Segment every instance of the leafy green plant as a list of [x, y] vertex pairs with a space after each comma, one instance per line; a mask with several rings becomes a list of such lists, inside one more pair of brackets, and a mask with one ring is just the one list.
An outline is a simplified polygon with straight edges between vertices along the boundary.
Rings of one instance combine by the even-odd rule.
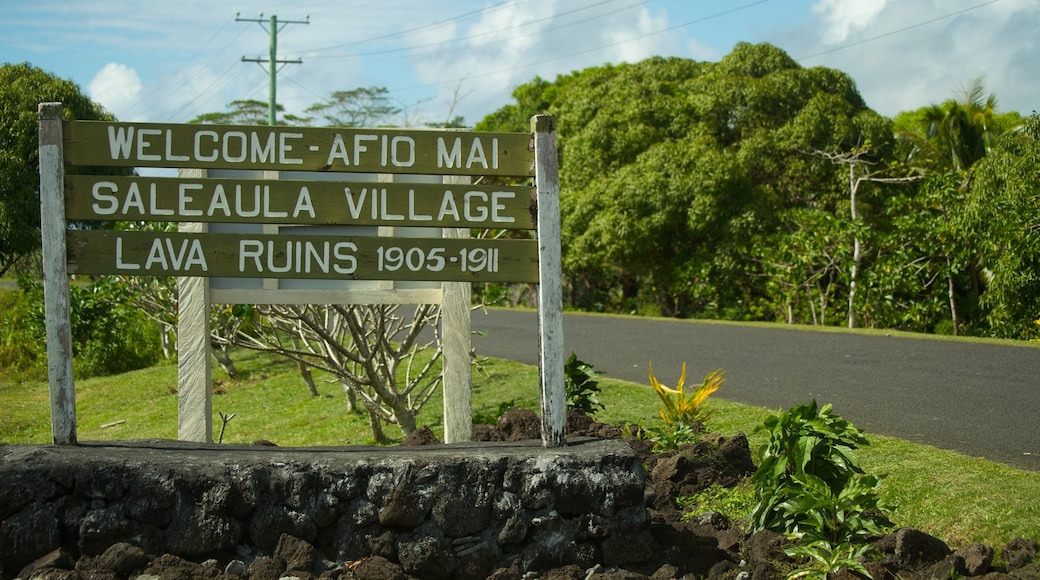
[[784, 550], [786, 554], [793, 557], [799, 557], [808, 559], [810, 563], [795, 570], [786, 576], [787, 580], [792, 580], [800, 578], [808, 578], [818, 580], [827, 580], [829, 574], [841, 570], [850, 570], [869, 578], [873, 578], [861, 561], [872, 552], [873, 546], [866, 544], [856, 544], [844, 542], [836, 546], [825, 540], [818, 540], [808, 544], [795, 546]]
[[568, 410], [579, 410], [591, 416], [597, 411], [606, 408], [598, 401], [598, 394], [601, 390], [596, 379], [601, 374], [594, 370], [593, 366], [577, 358], [573, 352], [565, 363], [564, 371], [565, 389]]
[[859, 466], [854, 450], [859, 446], [869, 444], [863, 434], [849, 422], [833, 413], [830, 403], [818, 408], [815, 400], [809, 405], [800, 405], [768, 417], [762, 427], [769, 432], [769, 443], [760, 449], [760, 463], [752, 479], [758, 500], [751, 515], [754, 530], [771, 529], [798, 540], [799, 544], [792, 555], [808, 557], [814, 562], [809, 568], [799, 569], [795, 574], [824, 569], [828, 572], [851, 567], [848, 562], [869, 552], [866, 542], [871, 536], [883, 533], [890, 524], [883, 512], [884, 508], [879, 498], [880, 477], [865, 474]]
[[649, 367], [649, 378], [651, 385], [662, 401], [662, 406], [659, 413], [666, 425], [670, 426], [677, 423], [685, 426], [704, 425], [713, 412], [705, 407], [705, 400], [720, 387], [724, 381], [722, 369], [718, 369], [708, 374], [701, 385], [688, 394], [685, 383], [686, 379], [686, 363], [682, 364], [682, 372], [675, 389], [670, 388], [659, 382], [653, 374], [651, 361]]
[[[128, 292], [112, 277], [105, 276], [88, 285], [72, 284], [69, 289], [70, 325], [70, 336], [74, 357], [74, 370], [78, 378], [116, 374], [153, 365], [161, 359], [158, 329], [141, 310], [128, 306]], [[41, 363], [46, 360], [46, 328], [43, 289], [39, 281], [28, 277], [22, 277], [17, 281], [20, 295], [16, 303], [25, 309], [19, 313], [17, 324], [4, 330], [5, 342], [16, 341], [34, 344], [37, 350], [35, 356]]]
[[755, 489], [748, 480], [743, 480], [735, 486], [727, 487], [715, 483], [697, 494], [676, 498], [677, 506], [683, 514], [682, 519], [687, 521], [706, 512], [716, 512], [722, 515], [732, 522], [748, 518], [755, 503]]
[[687, 425], [679, 423], [671, 423], [661, 427], [642, 427], [642, 436], [653, 444], [652, 450], [656, 453], [677, 449], [684, 444], [697, 442], [703, 432], [703, 428], [699, 424]]

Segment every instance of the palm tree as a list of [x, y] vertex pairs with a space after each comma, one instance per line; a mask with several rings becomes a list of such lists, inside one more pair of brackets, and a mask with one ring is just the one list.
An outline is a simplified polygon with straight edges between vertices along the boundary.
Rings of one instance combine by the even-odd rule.
[[988, 154], [1000, 139], [1017, 134], [1021, 130], [1020, 118], [1016, 113], [1005, 115], [996, 115], [997, 98], [994, 93], [986, 94], [981, 78], [975, 78], [962, 88], [955, 99], [950, 99], [939, 105], [928, 106], [914, 114], [915, 126], [899, 131], [897, 136], [904, 144], [904, 158], [908, 164], [926, 171], [947, 171], [966, 172], [978, 161]]
[[[1021, 118], [1016, 112], [998, 116], [995, 111], [997, 103], [996, 94], [986, 92], [980, 78], [975, 78], [959, 91], [956, 98], [906, 114], [903, 118], [904, 129], [896, 133], [903, 146], [903, 159], [910, 166], [924, 173], [956, 175], [955, 183], [960, 183], [951, 189], [939, 188], [928, 193], [936, 197], [930, 204], [939, 211], [940, 219], [947, 225], [959, 215], [958, 206], [970, 182], [971, 168], [991, 151], [999, 140], [1013, 136], [1021, 131]], [[959, 271], [967, 275], [969, 284], [967, 294], [977, 298], [983, 285], [978, 265], [970, 256], [968, 239], [940, 241], [935, 259], [946, 264], [947, 295], [955, 334], [959, 334], [961, 315], [957, 307], [957, 291], [956, 276]]]

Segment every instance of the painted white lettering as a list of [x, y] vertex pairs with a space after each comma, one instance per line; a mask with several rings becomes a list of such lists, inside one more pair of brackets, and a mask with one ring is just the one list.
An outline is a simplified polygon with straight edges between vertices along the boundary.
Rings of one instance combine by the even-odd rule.
[[185, 271], [190, 271], [193, 266], [198, 266], [203, 272], [208, 271], [208, 266], [202, 246], [200, 241], [194, 238], [189, 249], [189, 254], [185, 262], [184, 267]]
[[275, 163], [275, 133], [269, 133], [266, 143], [261, 143], [259, 135], [254, 131], [251, 135], [251, 162], [256, 163]]
[[[303, 269], [304, 273], [310, 273], [314, 264], [324, 273], [329, 273], [329, 254], [330, 244], [327, 242], [323, 243], [320, 251], [313, 243], [307, 242], [303, 252], [299, 252], [301, 255], [305, 253]], [[296, 271], [300, 270], [299, 264]]]
[[[464, 194], [463, 198], [464, 202], [464, 214], [467, 221], [485, 221], [488, 217], [488, 210], [486, 206], [487, 196], [484, 192], [478, 191], [471, 191]], [[478, 200], [479, 204], [474, 204], [474, 199]]]
[[368, 151], [368, 147], [363, 143], [367, 141], [377, 141], [378, 137], [375, 135], [356, 134], [354, 138], [354, 166], [360, 165], [361, 154]]
[[108, 129], [110, 153], [111, 159], [129, 159], [134, 138], [134, 126], [124, 127], [118, 127], [118, 132], [116, 127], [109, 125]]
[[169, 161], [189, 161], [190, 157], [187, 155], [177, 155], [173, 153], [173, 132], [170, 128], [165, 131], [165, 140], [166, 148], [165, 146], [166, 160]]
[[456, 137], [449, 153], [442, 137], [438, 137], [437, 146], [437, 164], [439, 168], [461, 167], [461, 138]]
[[408, 215], [410, 220], [415, 221], [429, 221], [434, 218], [430, 215], [417, 213], [414, 205], [415, 197], [415, 193], [413, 189], [409, 189], [408, 200]]
[[[244, 132], [238, 131], [228, 131], [223, 135], [222, 142], [222, 152], [223, 160], [234, 163], [240, 163], [246, 159], [248, 147], [247, 148], [248, 139]], [[233, 141], [237, 141], [238, 154], [232, 155]]]
[[499, 213], [507, 208], [500, 200], [507, 199], [515, 199], [515, 192], [509, 191], [497, 191], [491, 193], [491, 216], [492, 222], [499, 223], [514, 223], [515, 219], [510, 216], [504, 216]]
[[150, 186], [150, 209], [152, 215], [175, 215], [174, 209], [170, 208], [159, 208], [157, 200], [157, 187], [155, 183], [151, 183]]
[[158, 154], [149, 154], [144, 152], [152, 145], [145, 137], [155, 135], [162, 135], [161, 129], [149, 129], [137, 128], [137, 159], [144, 161], [160, 161], [163, 157]]
[[[292, 241], [285, 241], [285, 252], [276, 252], [274, 241], [268, 241], [267, 246], [267, 259], [266, 263], [269, 271], [275, 273], [284, 273], [292, 270], [292, 255], [293, 257]], [[284, 263], [280, 265], [275, 263], [275, 259], [280, 254], [284, 255]]]
[[136, 208], [140, 215], [145, 215], [146, 212], [140, 190], [137, 182], [132, 182], [128, 188], [127, 193], [121, 213], [125, 215], [128, 214], [131, 207]]
[[452, 217], [456, 222], [460, 220], [458, 209], [452, 192], [450, 190], [445, 191], [437, 218], [438, 221], [443, 221], [448, 216]]
[[315, 219], [315, 211], [309, 191], [306, 186], [302, 186], [293, 211], [293, 218], [297, 218], [302, 212], [307, 212], [311, 219]]
[[194, 202], [194, 198], [191, 192], [193, 190], [197, 191], [203, 188], [202, 184], [192, 183], [182, 183], [179, 185], [178, 196], [179, 202], [178, 206], [179, 214], [183, 216], [200, 216], [204, 214], [201, 210], [191, 209], [188, 206]]
[[276, 218], [288, 217], [288, 213], [284, 211], [273, 211], [270, 207], [270, 186], [265, 185], [263, 189], [263, 213], [265, 217]]
[[381, 212], [383, 220], [392, 221], [400, 221], [404, 220], [404, 215], [400, 214], [394, 214], [390, 212], [387, 206], [387, 196], [385, 187], [382, 191], [381, 200]]
[[253, 203], [253, 208], [247, 211], [243, 206], [243, 194], [241, 185], [235, 184], [235, 212], [238, 216], [245, 217], [255, 217], [259, 215], [261, 210], [261, 185], [254, 186]]
[[470, 150], [466, 163], [466, 168], [469, 169], [473, 167], [473, 165], [479, 163], [483, 169], [487, 169], [488, 165], [483, 148], [482, 141], [478, 138], [474, 138]]
[[350, 166], [349, 155], [341, 135], [337, 133], [333, 140], [326, 163], [327, 166], [331, 167], [334, 160], [338, 159], [342, 161], [343, 165]]
[[263, 272], [263, 268], [261, 263], [261, 259], [264, 250], [263, 243], [257, 240], [240, 240], [239, 245], [239, 259], [238, 268], [239, 272], [246, 272], [246, 261], [251, 258], [254, 263], [254, 268], [250, 271]]
[[302, 158], [298, 158], [290, 157], [289, 154], [292, 153], [293, 148], [292, 144], [287, 141], [290, 139], [299, 139], [303, 137], [303, 133], [279, 133], [279, 163], [291, 165], [303, 164]]
[[353, 219], [357, 220], [364, 206], [367, 193], [367, 188], [361, 188], [360, 198], [355, 202], [354, 196], [349, 187], [345, 187], [344, 191], [348, 206], [349, 211]]
[[[219, 135], [214, 131], [205, 130], [196, 132], [194, 142], [194, 158], [199, 161], [210, 162], [216, 161], [218, 157], [218, 153]], [[203, 154], [202, 149], [202, 141], [204, 137], [212, 141], [212, 154]]]
[[[415, 142], [411, 137], [405, 136], [393, 137], [391, 144], [391, 160], [394, 166], [399, 167], [409, 167], [415, 164]], [[406, 157], [401, 154], [401, 144], [405, 145], [404, 149]], [[385, 162], [382, 164], [385, 166]]]
[[346, 265], [334, 264], [332, 269], [339, 274], [352, 274], [356, 271], [357, 265], [357, 261], [356, 256], [352, 253], [357, 251], [357, 245], [351, 242], [337, 242], [333, 248], [333, 255], [338, 260], [346, 263]]
[[169, 265], [167, 261], [162, 242], [162, 238], [154, 239], [145, 263], [145, 269], [152, 269], [156, 264], [160, 265], [163, 270], [169, 270]]
[[232, 214], [226, 193], [222, 185], [218, 184], [215, 188], [207, 213], [209, 216], [213, 216], [217, 210], [222, 210], [225, 217], [231, 217]]
[[120, 270], [140, 270], [140, 265], [136, 263], [126, 262], [123, 257], [123, 242], [122, 237], [116, 237], [116, 248], [115, 255], [116, 268]]
[[[92, 210], [95, 214], [102, 215], [112, 215], [118, 210], [119, 204], [118, 197], [114, 194], [118, 192], [116, 184], [112, 182], [102, 181], [104, 182], [95, 182], [92, 187], [92, 195], [95, 200], [99, 202], [107, 202], [107, 205], [103, 207], [97, 203], [92, 204]], [[103, 188], [112, 192], [112, 196], [102, 192]]]

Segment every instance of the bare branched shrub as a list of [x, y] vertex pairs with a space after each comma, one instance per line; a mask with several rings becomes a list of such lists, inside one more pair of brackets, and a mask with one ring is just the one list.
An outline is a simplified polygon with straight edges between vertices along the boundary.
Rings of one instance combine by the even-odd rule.
[[[375, 441], [381, 443], [388, 440], [383, 431], [383, 423], [396, 424], [406, 436], [415, 430], [417, 413], [435, 392], [442, 379], [437, 365], [442, 355], [437, 327], [439, 307], [432, 305], [417, 305], [410, 315], [401, 313], [399, 305], [256, 305], [256, 324], [235, 334], [234, 343], [245, 348], [275, 353], [312, 368], [322, 370], [336, 377], [350, 400], [357, 400], [367, 412]], [[420, 343], [420, 333], [427, 325], [433, 329], [434, 340]], [[428, 362], [417, 364], [417, 354], [433, 349]]]

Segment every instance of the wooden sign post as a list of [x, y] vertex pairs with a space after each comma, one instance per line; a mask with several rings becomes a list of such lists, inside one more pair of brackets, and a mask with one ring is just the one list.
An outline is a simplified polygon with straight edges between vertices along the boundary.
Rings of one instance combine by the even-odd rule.
[[[563, 445], [565, 416], [558, 182], [555, 125], [551, 115], [532, 118], [532, 133], [482, 133], [453, 131], [219, 126], [61, 121], [61, 104], [40, 104], [40, 165], [52, 410], [55, 443], [75, 444], [75, 410], [68, 328], [68, 274], [178, 276], [182, 296], [178, 343], [180, 376], [203, 376], [181, 393], [179, 438], [198, 441], [212, 440], [212, 409], [209, 394], [208, 310], [210, 277], [262, 279], [264, 291], [221, 294], [219, 301], [283, 303], [318, 295], [326, 303], [393, 303], [432, 298], [428, 292], [411, 296], [391, 290], [395, 281], [439, 281], [446, 325], [466, 323], [465, 337], [445, 338], [445, 441], [467, 441], [472, 431], [469, 389], [469, 283], [474, 282], [538, 283], [543, 445]], [[279, 280], [379, 281], [391, 295], [342, 290], [339, 294], [276, 291]], [[180, 232], [67, 231], [66, 220], [181, 222]], [[64, 165], [179, 168], [178, 177], [64, 176]], [[536, 240], [486, 240], [469, 238], [469, 229], [536, 229]], [[469, 184], [469, 175], [533, 177], [536, 186], [481, 186]], [[401, 237], [391, 234], [399, 227], [436, 227], [441, 237]], [[393, 174], [442, 175], [442, 183], [395, 182]], [[208, 232], [207, 224], [243, 224], [257, 233]], [[324, 179], [330, 173], [381, 176], [377, 181], [337, 181]], [[376, 226], [391, 236], [357, 235], [358, 226]], [[210, 169], [237, 172], [234, 178], [209, 178]], [[240, 177], [242, 171], [262, 170], [265, 179]], [[290, 172], [295, 172], [296, 179], [279, 179], [279, 172]]]

